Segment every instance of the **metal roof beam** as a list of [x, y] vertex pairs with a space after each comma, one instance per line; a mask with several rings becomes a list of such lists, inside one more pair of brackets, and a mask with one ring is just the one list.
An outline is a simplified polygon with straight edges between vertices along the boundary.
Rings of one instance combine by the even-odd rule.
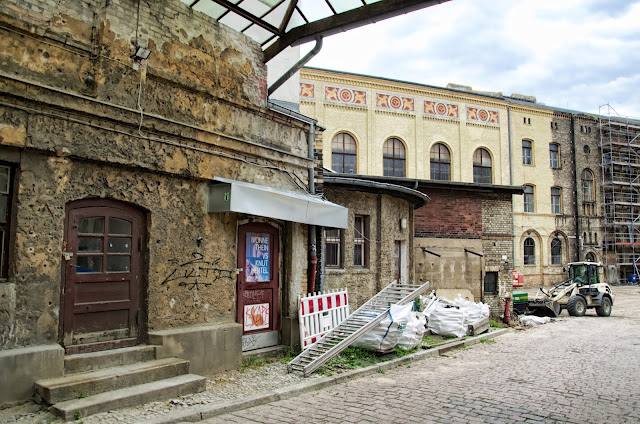
[[[385, 0], [340, 13], [326, 18], [296, 27], [280, 36], [280, 38], [265, 50], [265, 62], [270, 60], [289, 46], [295, 46], [312, 40], [319, 36], [327, 36], [342, 32], [372, 23], [450, 1], [451, 0]], [[219, 2], [224, 0], [215, 0]]]
[[278, 36], [280, 33], [279, 29], [250, 13], [246, 10], [241, 8], [234, 4], [226, 0], [212, 0], [216, 3], [239, 15], [266, 30]]

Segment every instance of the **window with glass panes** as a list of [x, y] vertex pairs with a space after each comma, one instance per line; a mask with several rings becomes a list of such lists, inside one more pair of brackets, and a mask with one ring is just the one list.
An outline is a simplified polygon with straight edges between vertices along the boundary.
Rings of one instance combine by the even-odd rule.
[[356, 169], [357, 153], [355, 140], [349, 133], [339, 133], [333, 138], [332, 145], [332, 169], [337, 172], [341, 173], [356, 174]]
[[354, 222], [354, 267], [367, 267], [368, 263], [367, 258], [368, 251], [367, 238], [367, 220], [365, 216], [356, 216]]
[[0, 278], [8, 278], [8, 268], [9, 236], [11, 212], [12, 182], [13, 168], [4, 165], [0, 165]]
[[560, 239], [558, 238], [554, 238], [551, 243], [551, 264], [554, 265], [561, 265], [562, 263], [562, 243]]
[[481, 183], [492, 184], [492, 168], [491, 157], [489, 153], [486, 149], [480, 148], [474, 152], [473, 159], [473, 178], [475, 183]]
[[562, 213], [561, 200], [561, 189], [556, 187], [552, 188], [551, 189], [551, 213], [556, 214], [560, 214]]
[[524, 265], [535, 265], [535, 243], [533, 239], [531, 238], [527, 238], [524, 242]]
[[559, 167], [559, 161], [560, 149], [558, 144], [553, 143], [549, 145], [550, 165], [550, 167], [554, 169], [558, 169]]
[[338, 229], [325, 229], [325, 266], [328, 268], [342, 268], [342, 230]]
[[524, 185], [524, 193], [523, 197], [524, 203], [524, 212], [534, 212], [534, 187], [530, 185]]
[[531, 165], [532, 163], [532, 145], [531, 141], [526, 140], [522, 140], [522, 156], [523, 164], [527, 165]]
[[396, 138], [391, 138], [384, 142], [383, 151], [383, 175], [386, 176], [405, 177], [405, 148], [403, 142]]
[[581, 177], [582, 183], [583, 201], [588, 202], [594, 202], [594, 180], [593, 175], [590, 170], [586, 169], [582, 171]]
[[443, 143], [437, 143], [432, 146], [430, 153], [430, 178], [433, 180], [450, 180], [450, 164], [451, 162], [449, 149]]

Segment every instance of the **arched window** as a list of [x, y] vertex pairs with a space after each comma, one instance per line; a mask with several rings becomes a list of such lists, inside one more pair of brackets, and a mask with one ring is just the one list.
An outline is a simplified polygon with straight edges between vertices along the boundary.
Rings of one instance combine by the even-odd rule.
[[585, 257], [585, 261], [590, 262], [596, 262], [596, 259], [594, 254], [590, 252], [588, 253], [587, 253]]
[[473, 179], [475, 183], [480, 183], [491, 184], [492, 182], [491, 156], [487, 150], [482, 148], [478, 148], [474, 153], [473, 158]]
[[595, 202], [594, 185], [594, 179], [593, 175], [591, 171], [586, 169], [581, 172], [582, 187], [583, 201], [588, 202]]
[[534, 187], [530, 185], [524, 185], [524, 193], [523, 197], [524, 203], [523, 208], [524, 212], [528, 212], [532, 213], [535, 211], [534, 204]]
[[430, 153], [430, 176], [432, 180], [451, 180], [450, 171], [450, 164], [451, 162], [449, 149], [443, 143], [437, 143], [432, 146]]
[[524, 265], [535, 265], [535, 243], [533, 239], [531, 238], [527, 238], [524, 242]]
[[552, 240], [551, 245], [551, 264], [554, 265], [562, 265], [562, 243], [560, 239], [556, 237]]
[[352, 174], [356, 173], [356, 161], [357, 157], [355, 140], [349, 133], [339, 133], [332, 139], [332, 168], [335, 172]]
[[391, 138], [384, 142], [383, 153], [383, 175], [386, 176], [405, 177], [405, 148], [402, 142], [396, 138]]

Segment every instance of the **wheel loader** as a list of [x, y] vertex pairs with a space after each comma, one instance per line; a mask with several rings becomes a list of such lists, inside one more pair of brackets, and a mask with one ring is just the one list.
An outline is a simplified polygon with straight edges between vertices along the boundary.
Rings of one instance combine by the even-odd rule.
[[614, 296], [609, 285], [601, 281], [600, 276], [601, 263], [587, 262], [574, 262], [568, 264], [569, 278], [547, 290], [542, 287], [533, 300], [529, 301], [528, 309], [531, 314], [541, 316], [557, 317], [565, 308], [571, 316], [584, 316], [587, 309], [595, 308], [598, 316], [610, 316], [613, 304]]

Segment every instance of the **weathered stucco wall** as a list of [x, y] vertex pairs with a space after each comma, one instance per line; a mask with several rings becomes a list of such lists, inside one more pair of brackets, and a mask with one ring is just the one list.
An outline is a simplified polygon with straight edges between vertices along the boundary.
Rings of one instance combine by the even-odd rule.
[[[343, 231], [343, 265], [342, 269], [326, 268], [324, 276], [324, 286], [327, 290], [347, 287], [349, 291], [349, 302], [353, 310], [368, 300], [379, 291], [394, 280], [394, 240], [406, 242], [408, 281], [413, 283], [413, 259], [412, 246], [409, 233], [412, 227], [413, 213], [413, 205], [402, 199], [395, 198], [388, 195], [337, 189], [325, 184], [324, 193], [327, 199], [349, 208], [349, 228]], [[354, 221], [356, 215], [366, 216], [369, 224], [368, 244], [369, 248], [369, 263], [365, 268], [354, 267]], [[401, 230], [399, 222], [402, 217], [408, 221], [407, 228]]]
[[[266, 103], [266, 71], [260, 46], [246, 37], [194, 11], [179, 1], [140, 2], [140, 25], [136, 29], [137, 3], [128, 1], [7, 1], [0, 13], [0, 23], [7, 29], [0, 38], [0, 152], [11, 152], [9, 160], [17, 170], [9, 278], [0, 310], [12, 324], [1, 327], [0, 348], [57, 342], [60, 308], [61, 260], [63, 249], [65, 204], [76, 199], [109, 198], [128, 203], [144, 211], [147, 216], [143, 274], [148, 328], [154, 330], [187, 325], [235, 322], [236, 242], [237, 222], [255, 217], [233, 214], [207, 214], [207, 183], [217, 176], [298, 191], [308, 185], [307, 125], [269, 110]], [[280, 223], [284, 230], [281, 240], [292, 240], [284, 254], [282, 275], [300, 288], [307, 258], [290, 252], [303, 246], [304, 225]], [[196, 286], [193, 280], [172, 278], [189, 272], [190, 260], [202, 261], [216, 269]], [[134, 70], [132, 56], [136, 42], [153, 50], [148, 62]], [[287, 291], [294, 297], [299, 289]]]

